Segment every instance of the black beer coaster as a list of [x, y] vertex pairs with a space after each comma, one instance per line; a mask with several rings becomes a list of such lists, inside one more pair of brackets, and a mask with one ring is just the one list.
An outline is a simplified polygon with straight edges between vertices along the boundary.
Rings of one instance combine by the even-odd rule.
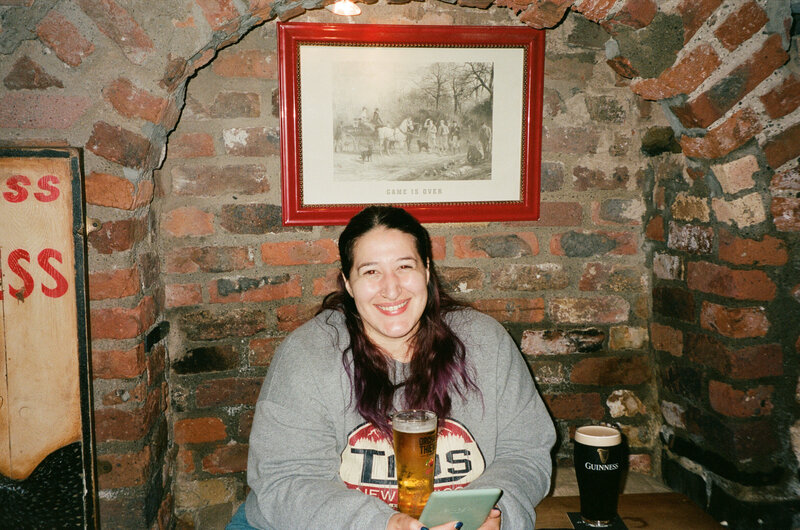
[[567, 514], [575, 530], [596, 530], [599, 528], [606, 530], [628, 530], [628, 528], [619, 516], [620, 515], [615, 515], [614, 519], [612, 519], [608, 525], [601, 527], [592, 526], [584, 522], [579, 512], [568, 512]]

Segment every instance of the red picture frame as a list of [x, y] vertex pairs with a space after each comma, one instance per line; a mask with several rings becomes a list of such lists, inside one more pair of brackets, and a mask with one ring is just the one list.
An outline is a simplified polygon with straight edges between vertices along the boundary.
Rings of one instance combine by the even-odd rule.
[[544, 32], [526, 27], [372, 25], [361, 24], [278, 23], [281, 149], [282, 219], [284, 225], [342, 225], [365, 206], [372, 204], [392, 204], [404, 207], [422, 222], [471, 222], [536, 220], [539, 216]]

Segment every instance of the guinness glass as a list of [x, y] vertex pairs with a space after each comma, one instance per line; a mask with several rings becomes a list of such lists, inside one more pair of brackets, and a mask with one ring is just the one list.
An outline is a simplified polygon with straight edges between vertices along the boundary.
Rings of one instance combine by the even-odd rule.
[[434, 412], [422, 410], [408, 410], [395, 413], [392, 418], [393, 439], [398, 487], [398, 510], [418, 519], [433, 489], [437, 432], [437, 416]]
[[616, 515], [624, 452], [620, 432], [614, 428], [603, 426], [582, 426], [576, 430], [574, 442], [574, 462], [580, 497], [580, 513], [583, 520], [589, 525], [595, 527], [608, 526]]

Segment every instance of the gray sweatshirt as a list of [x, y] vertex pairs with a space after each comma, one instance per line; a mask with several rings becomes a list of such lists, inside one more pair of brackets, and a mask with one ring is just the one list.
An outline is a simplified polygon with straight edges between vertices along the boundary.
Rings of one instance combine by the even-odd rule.
[[[397, 501], [392, 446], [355, 411], [349, 378], [343, 367], [342, 352], [350, 342], [342, 314], [326, 310], [290, 334], [278, 348], [259, 394], [250, 439], [247, 480], [251, 490], [245, 503], [248, 523], [258, 528], [281, 530], [300, 528], [384, 529], [395, 511], [390, 504]], [[550, 452], [555, 442], [555, 430], [521, 354], [503, 327], [492, 318], [468, 308], [448, 315], [450, 327], [463, 342], [480, 395], [472, 391], [465, 400], [451, 394], [452, 410], [437, 442], [435, 489], [498, 487], [504, 491], [500, 501], [503, 529], [534, 529], [536, 504], [548, 493], [552, 468]], [[406, 365], [395, 363], [396, 378], [402, 380]]]

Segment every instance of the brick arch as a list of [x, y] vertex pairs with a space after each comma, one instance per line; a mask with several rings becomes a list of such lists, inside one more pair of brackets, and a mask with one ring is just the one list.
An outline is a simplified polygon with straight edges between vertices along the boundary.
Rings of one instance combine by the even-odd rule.
[[[686, 171], [653, 190], [645, 228], [656, 276], [653, 293], [654, 319], [650, 332], [657, 354], [669, 353], [663, 372], [665, 424], [677, 456], [692, 459], [723, 479], [704, 484], [703, 492], [735, 480], [765, 483], [774, 475], [764, 459], [773, 458], [787, 469], [797, 469], [791, 459], [768, 445], [748, 442], [776, 428], [769, 414], [775, 385], [785, 402], [790, 381], [759, 383], [757, 378], [781, 376], [785, 358], [800, 348], [793, 324], [759, 342], [763, 330], [737, 327], [742, 320], [760, 322], [786, 305], [796, 280], [786, 279], [777, 287], [780, 304], [758, 298], [769, 309], [759, 310], [751, 298], [775, 289], [777, 269], [789, 259], [788, 236], [800, 230], [800, 185], [794, 160], [800, 155], [797, 113], [800, 80], [788, 66], [791, 17], [786, 7], [760, 1], [725, 3], [720, 0], [675, 0], [660, 11], [655, 0], [540, 0], [533, 2], [458, 0], [464, 8], [507, 7], [524, 23], [536, 28], [555, 28], [572, 10], [589, 23], [602, 26], [613, 38], [607, 46], [608, 64], [622, 83], [647, 100], [661, 101], [672, 118], [672, 135], [655, 142], [657, 151], [674, 149], [673, 138], [686, 156]], [[140, 406], [97, 411], [97, 439], [102, 443], [143, 443], [126, 454], [102, 456], [101, 466], [126, 466], [124, 486], [158, 483], [162, 461], [173, 459], [163, 444], [164, 379], [162, 329], [156, 324], [163, 314], [156, 251], [147, 236], [153, 188], [152, 172], [162, 160], [168, 135], [179, 120], [188, 80], [221, 49], [234, 44], [257, 25], [300, 16], [306, 9], [287, 1], [250, 0], [244, 13], [230, 0], [197, 0], [195, 9], [170, 14], [171, 26], [157, 25], [142, 12], [129, 12], [112, 0], [76, 0], [74, 9], [61, 2], [31, 23], [31, 31], [69, 70], [57, 70], [54, 58], [26, 59], [25, 44], [6, 73], [0, 126], [7, 129], [56, 129], [55, 139], [64, 131], [65, 142], [86, 147], [87, 201], [109, 220], [91, 238], [94, 253], [112, 264], [92, 273], [92, 335], [99, 343], [94, 352], [94, 373], [110, 379], [143, 377], [146, 381], [136, 390]], [[83, 94], [75, 73], [98, 74], [95, 47], [107, 37], [119, 51], [117, 71], [107, 67]], [[200, 44], [188, 50], [162, 45], [164, 31], [188, 27]], [[104, 518], [141, 510], [142, 498], [104, 500]], [[662, 28], [677, 44], [654, 65], [646, 59]], [[153, 485], [146, 501], [150, 512], [161, 504], [159, 519], [169, 520], [170, 496]], [[755, 465], [725, 475], [717, 459], [707, 455], [723, 445], [723, 462], [756, 461]], [[691, 486], [701, 480], [667, 457], [669, 474]], [[45, 124], [25, 108], [36, 109], [46, 117], [65, 104], [72, 108], [59, 123]], [[186, 423], [185, 433], [202, 436], [225, 426]], [[700, 381], [710, 371], [715, 379], [692, 396], [683, 381]], [[688, 325], [679, 309], [701, 307], [704, 314]], [[778, 422], [783, 446], [788, 446], [787, 408]], [[730, 343], [730, 335], [747, 334], [745, 347]], [[723, 190], [712, 201], [706, 181]], [[704, 497], [696, 501], [718, 509], [717, 500]], [[153, 514], [146, 513], [140, 526], [151, 526]], [[698, 433], [698, 417], [712, 427]], [[751, 395], [766, 406], [754, 411]], [[23, 87], [26, 93], [15, 93], [8, 85]], [[63, 85], [66, 95], [49, 93]]]

